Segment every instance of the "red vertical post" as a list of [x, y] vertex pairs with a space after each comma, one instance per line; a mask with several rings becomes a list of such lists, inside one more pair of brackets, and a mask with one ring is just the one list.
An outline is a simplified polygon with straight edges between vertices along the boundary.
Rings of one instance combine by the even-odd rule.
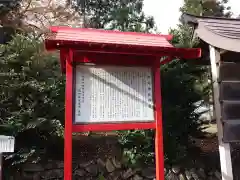
[[154, 88], [155, 106], [155, 119], [156, 123], [155, 142], [155, 154], [156, 172], [156, 180], [164, 180], [164, 161], [163, 142], [163, 137], [162, 118], [162, 107], [161, 86], [160, 67], [160, 60], [158, 60], [154, 68]]
[[73, 111], [73, 106], [72, 102], [73, 96], [73, 71], [72, 63], [73, 59], [73, 53], [71, 49], [70, 49], [66, 57], [66, 87], [65, 94], [66, 92], [65, 99], [65, 123], [64, 142], [64, 180], [72, 180], [72, 129]]

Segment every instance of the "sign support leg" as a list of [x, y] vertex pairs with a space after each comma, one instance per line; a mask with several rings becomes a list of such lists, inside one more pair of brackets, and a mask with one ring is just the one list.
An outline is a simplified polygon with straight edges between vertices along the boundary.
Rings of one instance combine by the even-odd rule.
[[1, 151], [0, 154], [0, 180], [2, 180], [2, 176], [3, 174], [2, 173], [3, 169], [2, 165], [3, 167], [3, 157]]
[[73, 116], [72, 105], [73, 100], [72, 102], [73, 94], [72, 96], [73, 77], [73, 68], [71, 63], [72, 61], [72, 52], [70, 49], [66, 62], [66, 90], [65, 109], [65, 132], [64, 147], [64, 180], [72, 180], [72, 118]]
[[160, 68], [160, 64], [158, 64], [156, 68], [155, 66], [154, 73], [154, 86], [155, 86], [154, 90], [155, 102], [155, 119], [156, 123], [155, 142], [155, 154], [156, 172], [156, 180], [164, 180], [164, 160], [163, 143], [163, 139], [162, 120], [162, 108], [161, 91], [161, 87]]
[[211, 67], [212, 73], [213, 87], [214, 103], [214, 107], [217, 124], [218, 138], [219, 144], [219, 148], [220, 160], [221, 168], [222, 180], [233, 180], [232, 164], [231, 155], [230, 144], [228, 143], [224, 143], [223, 140], [223, 129], [221, 119], [221, 108], [219, 100], [219, 86], [218, 82], [219, 74], [219, 69], [218, 67], [220, 63], [220, 52], [216, 50], [216, 48], [212, 46], [209, 46], [210, 53]]

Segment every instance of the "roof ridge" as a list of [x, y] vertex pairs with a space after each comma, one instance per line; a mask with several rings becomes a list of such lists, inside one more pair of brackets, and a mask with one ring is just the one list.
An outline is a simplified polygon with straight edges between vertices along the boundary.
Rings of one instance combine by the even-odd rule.
[[231, 18], [223, 17], [209, 16], [201, 16], [195, 15], [188, 13], [183, 13], [183, 17], [185, 15], [193, 17], [191, 18], [204, 19], [214, 19], [225, 20], [236, 21], [240, 21], [240, 19], [236, 18]]

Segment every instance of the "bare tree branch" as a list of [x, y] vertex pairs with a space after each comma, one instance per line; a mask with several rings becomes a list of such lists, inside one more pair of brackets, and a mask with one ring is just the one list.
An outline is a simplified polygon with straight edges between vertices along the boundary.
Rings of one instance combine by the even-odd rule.
[[23, 31], [38, 32], [41, 34], [47, 30], [51, 26], [61, 25], [68, 26], [82, 26], [83, 22], [82, 18], [76, 10], [70, 6], [69, 0], [23, 0], [21, 4], [20, 9], [14, 10], [5, 15], [0, 18], [0, 25], [12, 27], [16, 29], [22, 29]]

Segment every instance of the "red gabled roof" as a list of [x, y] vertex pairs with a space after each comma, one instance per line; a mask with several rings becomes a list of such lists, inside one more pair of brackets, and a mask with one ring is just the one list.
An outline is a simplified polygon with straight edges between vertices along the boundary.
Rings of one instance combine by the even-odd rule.
[[55, 34], [54, 38], [55, 40], [72, 41], [86, 43], [97, 43], [106, 44], [119, 45], [136, 46], [157, 47], [172, 47], [172, 45], [167, 41], [172, 39], [172, 35], [164, 35], [150, 34], [144, 33], [128, 32], [124, 32], [107, 30], [91, 29], [81, 28], [59, 27], [51, 27], [51, 32]]
[[176, 48], [168, 42], [172, 39], [171, 35], [152, 34], [144, 33], [129, 32], [125, 32], [106, 30], [89, 29], [83, 28], [59, 27], [50, 27], [51, 32], [48, 35], [45, 41], [45, 45], [47, 50], [53, 50], [57, 49], [70, 48], [81, 51], [88, 52], [114, 53], [119, 54], [144, 55], [148, 55], [157, 57], [168, 56], [181, 58], [188, 59], [199, 58], [201, 55], [201, 49], [187, 48]]

